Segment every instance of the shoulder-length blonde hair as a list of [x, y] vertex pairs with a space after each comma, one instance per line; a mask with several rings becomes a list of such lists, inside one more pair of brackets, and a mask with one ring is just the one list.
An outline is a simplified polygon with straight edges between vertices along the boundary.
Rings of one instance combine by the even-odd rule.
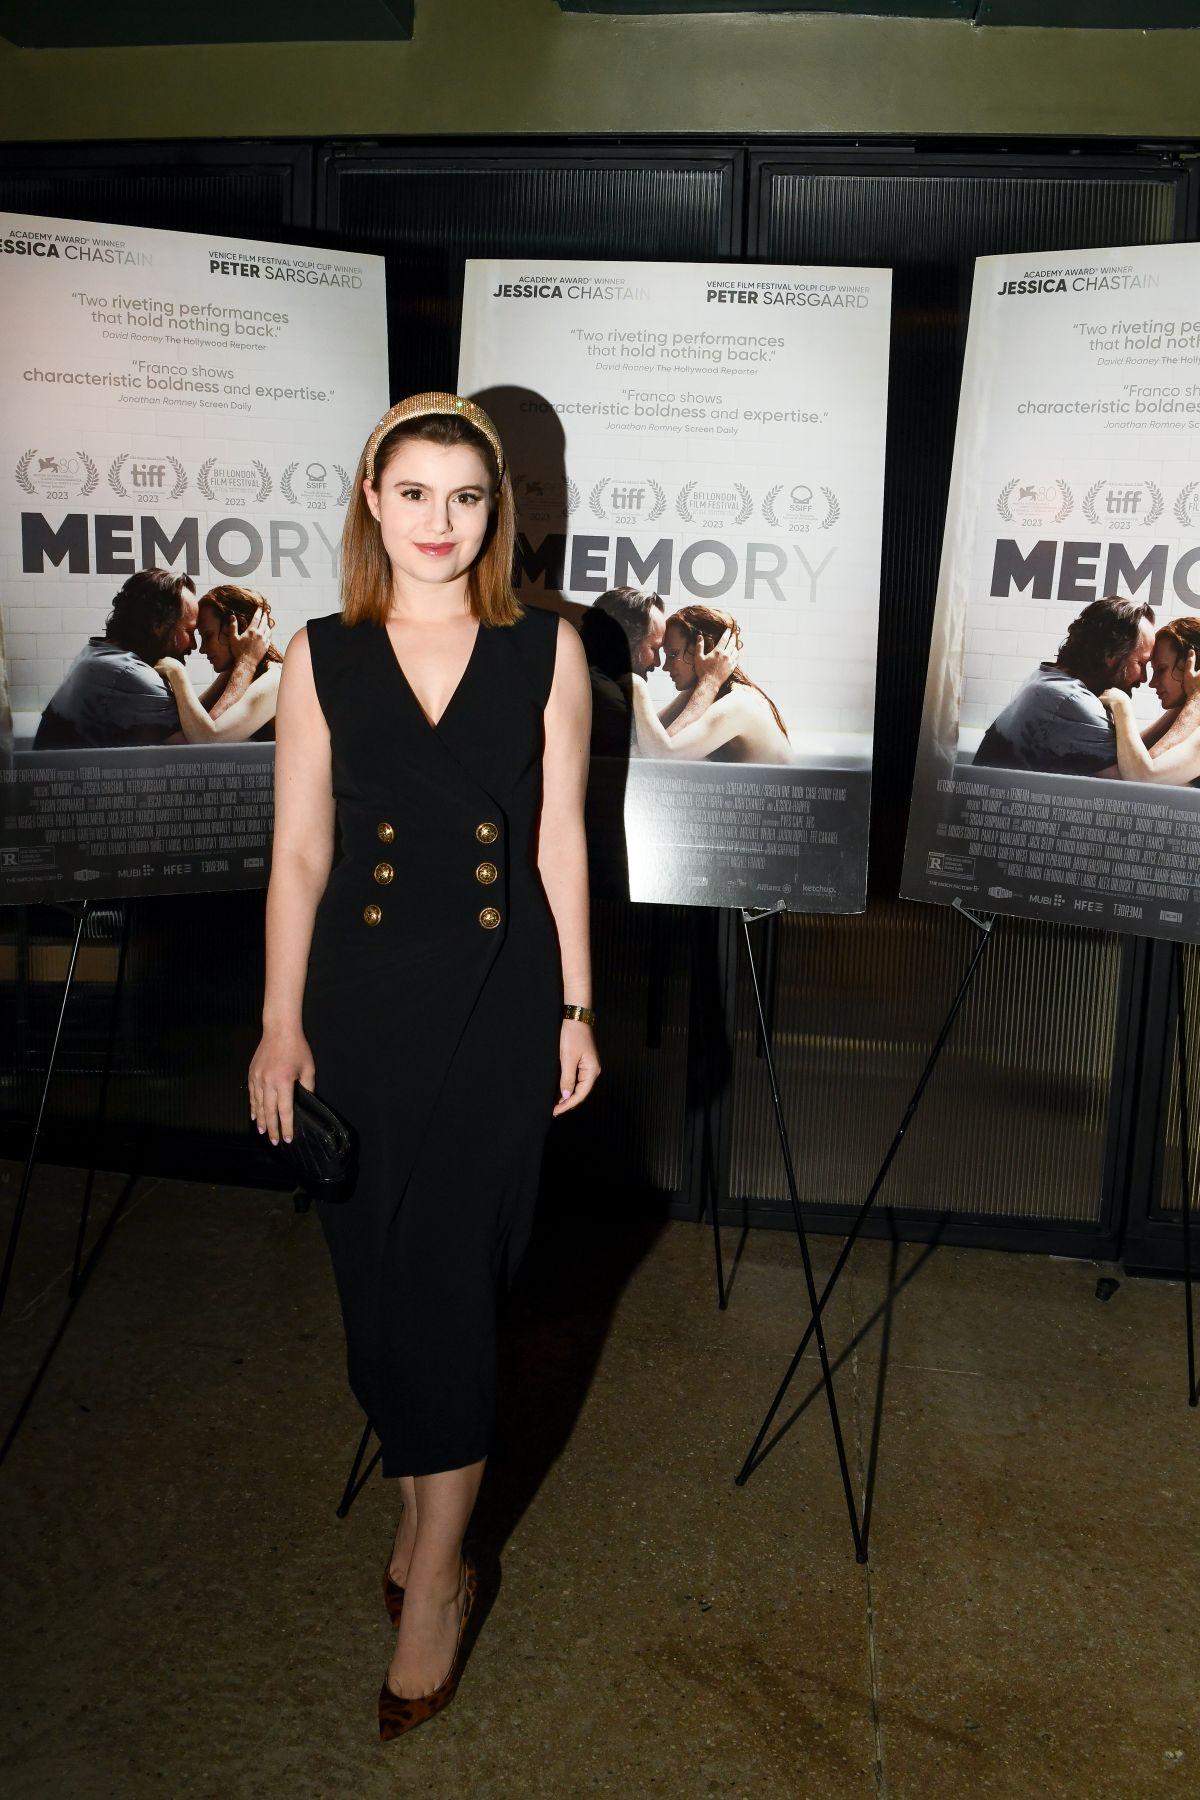
[[[448, 447], [466, 445], [479, 452], [491, 482], [493, 502], [483, 546], [468, 575], [468, 598], [471, 611], [484, 626], [508, 626], [519, 620], [524, 612], [512, 588], [512, 573], [516, 534], [515, 502], [509, 473], [498, 476], [496, 457], [486, 437], [460, 415], [430, 414], [402, 422], [383, 438], [376, 452], [373, 487], [377, 493], [385, 469], [405, 442], [420, 440]], [[392, 571], [379, 524], [369, 509], [363, 487], [366, 476], [366, 445], [357, 466], [343, 529], [340, 582], [343, 623], [349, 626], [364, 622], [384, 624], [391, 609]]]

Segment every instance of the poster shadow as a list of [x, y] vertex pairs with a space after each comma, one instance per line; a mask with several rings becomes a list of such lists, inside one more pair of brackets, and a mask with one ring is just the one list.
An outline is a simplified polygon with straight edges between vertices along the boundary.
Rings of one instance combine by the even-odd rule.
[[499, 1401], [496, 1435], [469, 1534], [480, 1577], [480, 1594], [485, 1616], [501, 1588], [503, 1551], [570, 1440], [586, 1402], [622, 1295], [636, 1270], [653, 1248], [667, 1222], [666, 1199], [631, 1189], [614, 1156], [606, 1156], [579, 1115], [556, 1123], [546, 1158], [537, 1218], [530, 1247], [500, 1310]]
[[525, 387], [498, 385], [477, 391], [471, 396], [497, 424], [506, 451], [518, 518], [513, 584], [523, 602], [557, 612], [580, 631], [589, 667], [592, 701], [591, 761], [585, 811], [591, 891], [598, 898], [624, 900], [631, 898], [625, 822], [625, 802], [632, 736], [632, 714], [625, 688], [632, 675], [630, 646], [622, 628], [602, 611], [567, 598], [565, 588], [602, 592], [602, 578], [580, 568], [568, 567], [568, 558], [586, 557], [588, 538], [571, 541], [572, 516], [583, 503], [566, 470], [566, 437], [557, 413], [546, 396]]

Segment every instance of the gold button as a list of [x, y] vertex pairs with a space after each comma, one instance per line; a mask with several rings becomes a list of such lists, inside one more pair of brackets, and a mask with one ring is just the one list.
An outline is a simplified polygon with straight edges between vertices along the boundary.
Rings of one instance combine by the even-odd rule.
[[482, 862], [476, 867], [475, 877], [478, 882], [487, 885], [495, 882], [498, 876], [498, 870], [495, 864], [488, 862]]
[[482, 844], [490, 845], [496, 841], [499, 834], [497, 826], [488, 820], [477, 825], [475, 832], [477, 840]]
[[364, 922], [369, 926], [376, 926], [382, 920], [382, 910], [379, 905], [372, 903], [364, 906], [362, 915]]
[[482, 927], [489, 930], [497, 928], [501, 920], [501, 915], [495, 907], [486, 907], [479, 913], [479, 921]]
[[378, 824], [377, 829], [377, 835], [380, 841], [386, 844], [393, 843], [395, 836], [395, 831], [393, 826], [389, 823], [385, 821]]
[[373, 871], [374, 880], [381, 885], [386, 885], [392, 882], [395, 872], [393, 866], [385, 861], [381, 861], [375, 867]]

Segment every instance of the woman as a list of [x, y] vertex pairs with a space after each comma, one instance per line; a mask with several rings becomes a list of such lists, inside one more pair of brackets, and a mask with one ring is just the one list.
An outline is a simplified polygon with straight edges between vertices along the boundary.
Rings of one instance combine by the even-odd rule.
[[1150, 684], [1164, 710], [1158, 719], [1139, 733], [1129, 692], [1111, 687], [1099, 696], [1112, 715], [1117, 741], [1117, 766], [1121, 779], [1170, 785], [1200, 784], [1200, 709], [1184, 705], [1200, 696], [1200, 677], [1197, 673], [1197, 658], [1200, 653], [1200, 616], [1182, 616], [1157, 631], [1152, 652]]
[[[283, 658], [269, 637], [275, 626], [268, 601], [254, 590], [234, 585], [220, 585], [209, 590], [198, 602], [197, 625], [200, 651], [209, 658], [217, 678], [203, 694], [196, 693], [180, 660], [168, 656], [154, 665], [170, 684], [179, 713], [181, 732], [172, 740], [193, 743], [269, 741], [275, 736], [275, 716]], [[248, 689], [217, 718], [209, 710], [224, 691], [238, 660], [252, 655], [256, 662]]]
[[[510, 587], [516, 512], [496, 427], [473, 402], [436, 392], [403, 400], [378, 423], [363, 452], [342, 538], [342, 613], [312, 620], [288, 644], [279, 699], [274, 852], [267, 906], [267, 968], [263, 1037], [248, 1074], [252, 1116], [273, 1142], [291, 1137], [293, 1082], [317, 1089], [358, 1131], [357, 1183], [347, 1203], [316, 1202], [340, 1293], [351, 1387], [381, 1438], [383, 1475], [398, 1478], [404, 1505], [384, 1583], [398, 1638], [378, 1702], [383, 1739], [420, 1724], [454, 1697], [476, 1576], [460, 1550], [487, 1456], [495, 1390], [495, 1289], [525, 1249], [547, 1123], [581, 1103], [600, 1072], [592, 1032], [583, 803], [588, 758], [589, 682], [578, 633], [547, 611], [522, 611]], [[331, 876], [335, 814], [345, 854]]]
[[631, 682], [638, 750], [649, 758], [780, 764], [793, 760], [785, 726], [777, 707], [736, 663], [742, 635], [733, 616], [701, 604], [692, 604], [673, 613], [667, 621], [663, 643], [664, 666], [679, 695], [661, 714], [655, 710], [644, 681]]

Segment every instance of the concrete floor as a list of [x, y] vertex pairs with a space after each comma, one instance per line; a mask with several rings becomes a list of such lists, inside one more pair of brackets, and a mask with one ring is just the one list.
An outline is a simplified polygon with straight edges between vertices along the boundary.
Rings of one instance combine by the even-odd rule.
[[[0, 1772], [5, 1797], [324, 1797], [777, 1796], [799, 1799], [1200, 1795], [1196, 1627], [1199, 1415], [1185, 1406], [1180, 1288], [1128, 1280], [1102, 1305], [1095, 1267], [966, 1250], [861, 1246], [831, 1313], [849, 1455], [860, 1491], [875, 1447], [870, 1571], [856, 1566], [820, 1392], [743, 1491], [731, 1481], [799, 1330], [802, 1290], [796, 1244], [781, 1232], [752, 1235], [738, 1263], [728, 1313], [714, 1309], [711, 1237], [690, 1225], [572, 1214], [569, 1202], [548, 1203], [508, 1320], [505, 1416], [473, 1533], [489, 1605], [455, 1705], [440, 1719], [388, 1748], [377, 1744], [373, 1706], [390, 1645], [378, 1582], [396, 1518], [390, 1490], [375, 1473], [342, 1523], [332, 1511], [361, 1425], [344, 1385], [334, 1293], [316, 1223], [278, 1195], [146, 1179], [133, 1192], [49, 1366], [4, 1471], [6, 1714]], [[52, 1168], [39, 1174], [4, 1332], [3, 1423], [7, 1425], [57, 1330], [81, 1176]], [[0, 1196], [11, 1210], [18, 1171], [0, 1164]], [[107, 1217], [120, 1182], [104, 1178], [96, 1223]], [[812, 1396], [808, 1364], [795, 1399]]]

